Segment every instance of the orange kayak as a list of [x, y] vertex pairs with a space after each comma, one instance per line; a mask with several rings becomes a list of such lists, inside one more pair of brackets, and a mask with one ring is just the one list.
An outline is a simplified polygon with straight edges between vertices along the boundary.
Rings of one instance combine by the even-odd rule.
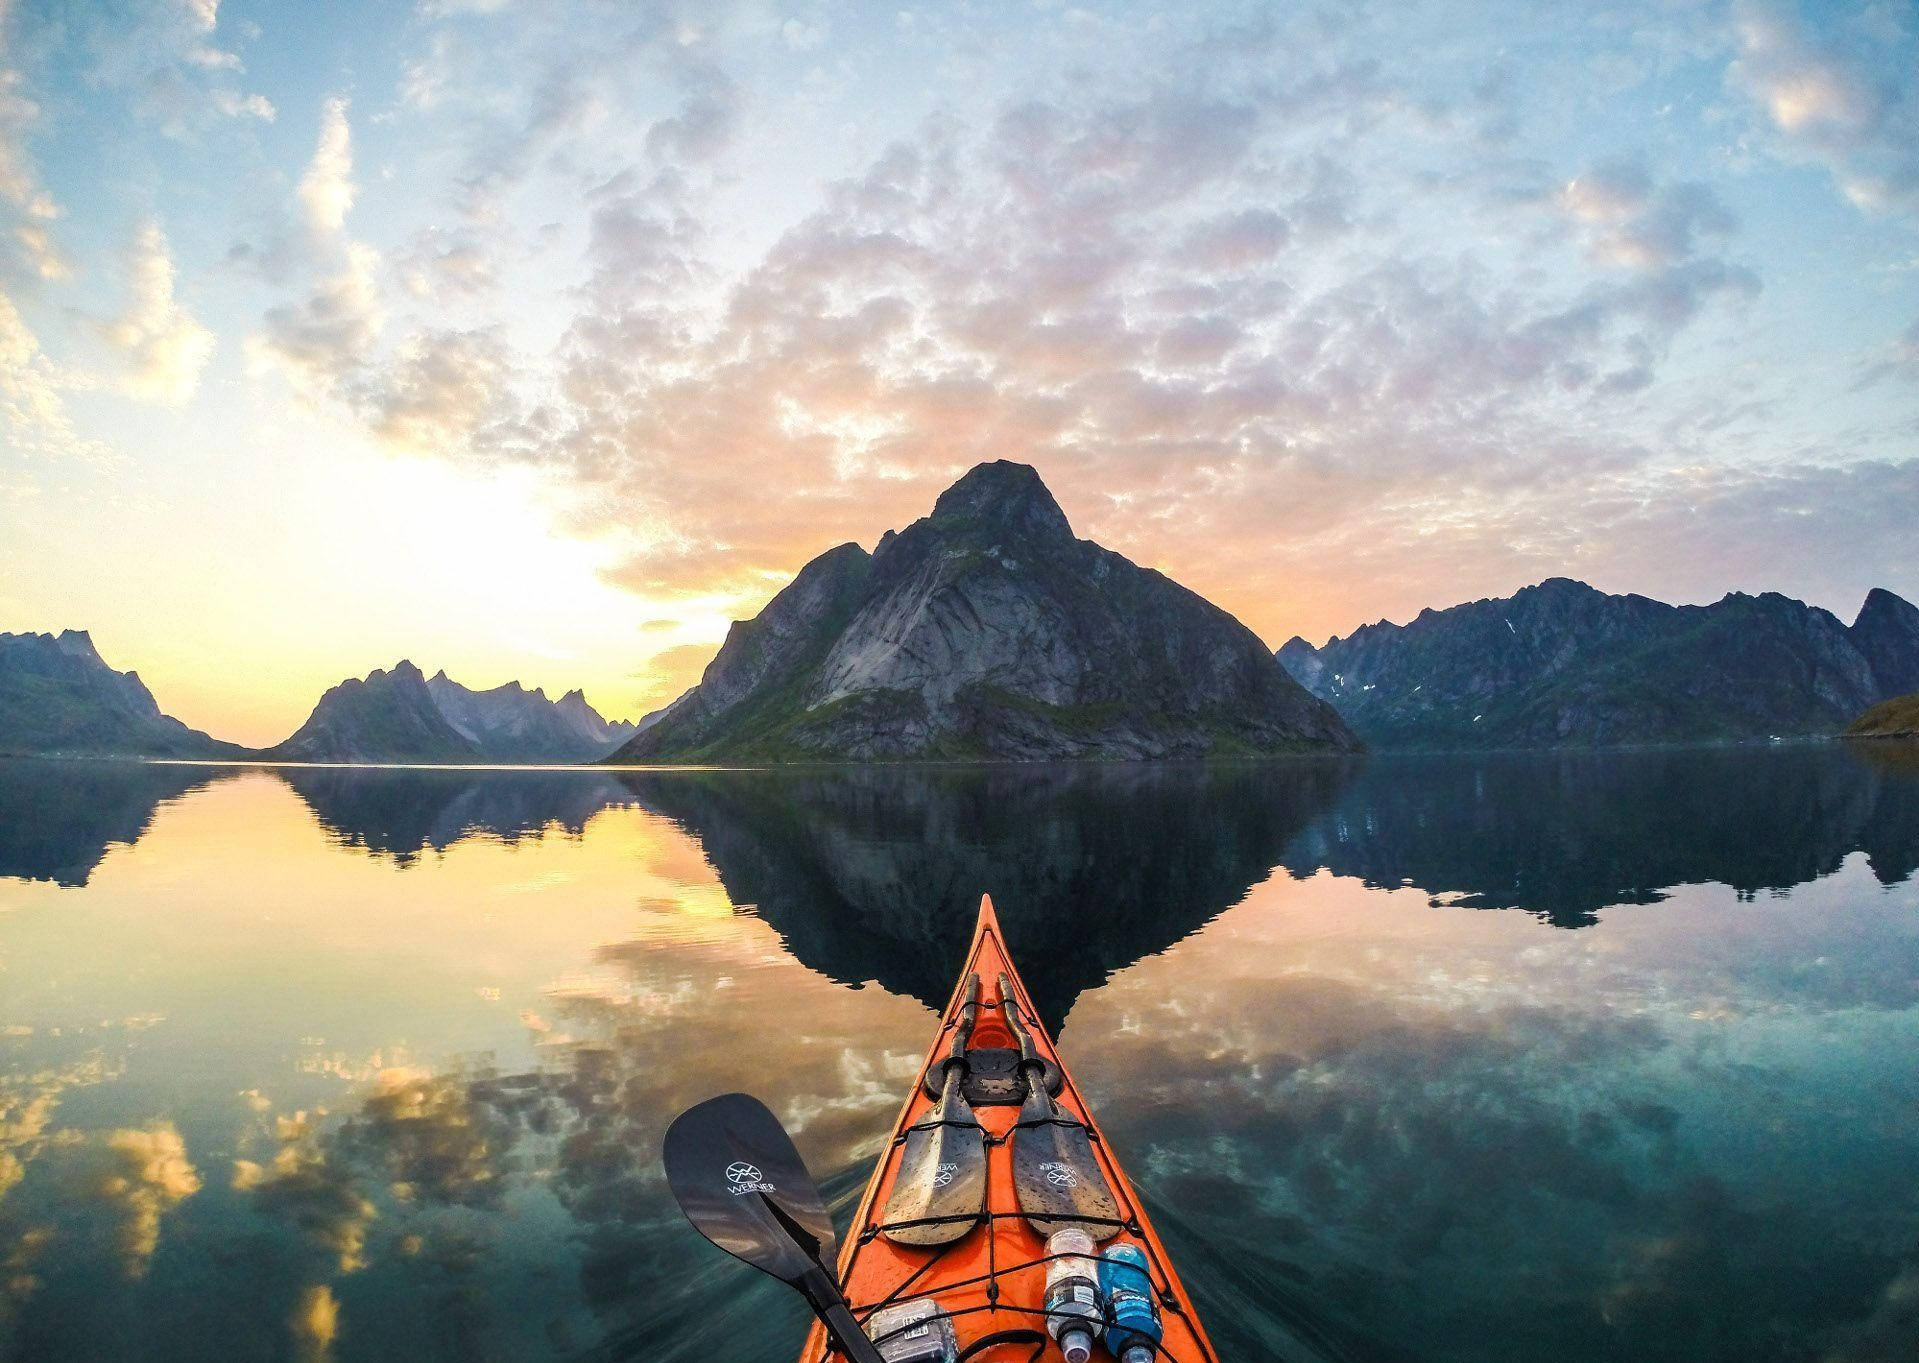
[[[943, 1316], [959, 1355], [971, 1363], [1060, 1363], [1061, 1345], [1047, 1337], [1046, 1297], [1050, 1256], [1047, 1234], [1076, 1219], [1070, 1209], [1033, 1224], [1032, 1174], [1014, 1166], [1019, 1143], [1026, 1138], [1019, 1095], [1042, 1061], [1061, 1127], [1084, 1126], [1078, 1149], [1089, 1152], [1111, 1195], [1087, 1228], [1103, 1250], [1126, 1244], [1142, 1254], [1164, 1332], [1153, 1357], [1168, 1363], [1219, 1363], [1184, 1288], [1090, 1108], [1061, 1061], [1009, 959], [990, 898], [983, 898], [968, 960], [922, 1071], [859, 1206], [840, 1256], [839, 1275], [844, 1295], [869, 1335], [903, 1309]], [[929, 1220], [954, 1223], [939, 1245], [911, 1244], [913, 1222], [887, 1221], [898, 1178], [913, 1178], [908, 1134], [947, 1115], [936, 1108], [948, 1062], [966, 1056], [972, 1115], [983, 1132], [985, 1171], [984, 1207]], [[800, 1356], [800, 1363], [843, 1358], [816, 1323]], [[1093, 1359], [1106, 1363], [1110, 1355], [1096, 1348]], [[1018, 1065], [1024, 1040], [1029, 1066]]]

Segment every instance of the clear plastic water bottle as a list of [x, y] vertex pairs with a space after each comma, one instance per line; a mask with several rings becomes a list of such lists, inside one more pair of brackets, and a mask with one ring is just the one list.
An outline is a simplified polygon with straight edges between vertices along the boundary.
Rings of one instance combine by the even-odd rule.
[[1071, 1227], [1056, 1231], [1047, 1242], [1048, 1263], [1044, 1300], [1047, 1330], [1060, 1347], [1067, 1363], [1087, 1363], [1102, 1322], [1094, 1240], [1085, 1230]]
[[1137, 1246], [1121, 1243], [1109, 1247], [1099, 1260], [1097, 1277], [1100, 1295], [1104, 1302], [1107, 1327], [1104, 1341], [1109, 1352], [1121, 1363], [1149, 1363], [1156, 1355], [1162, 1336], [1162, 1326], [1145, 1254]]

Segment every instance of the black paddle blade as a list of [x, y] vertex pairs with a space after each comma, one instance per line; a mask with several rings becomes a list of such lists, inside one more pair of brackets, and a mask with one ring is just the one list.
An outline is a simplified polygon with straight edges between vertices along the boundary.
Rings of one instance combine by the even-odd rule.
[[1021, 1211], [1036, 1233], [1046, 1237], [1069, 1225], [1083, 1229], [1097, 1242], [1113, 1237], [1120, 1228], [1120, 1210], [1095, 1156], [1086, 1127], [1064, 1114], [1017, 1127], [1011, 1138], [1015, 1188]]
[[983, 1215], [987, 1192], [986, 1137], [960, 1089], [959, 1068], [949, 1066], [941, 1098], [907, 1134], [899, 1166], [882, 1218], [881, 1230], [890, 1240], [903, 1245], [930, 1247], [951, 1244], [970, 1233]]
[[1087, 1127], [1056, 1104], [1045, 1088], [1043, 1066], [1023, 1018], [1009, 978], [1003, 975], [1000, 980], [1003, 1012], [1022, 1052], [1022, 1070], [1028, 1081], [1028, 1093], [1012, 1136], [1015, 1189], [1022, 1213], [1037, 1234], [1046, 1237], [1070, 1225], [1083, 1229], [1098, 1243], [1118, 1233], [1120, 1216], [1117, 1203], [1093, 1152]]
[[669, 1184], [686, 1217], [704, 1236], [732, 1255], [791, 1285], [800, 1286], [810, 1271], [826, 1271], [835, 1258], [835, 1231], [820, 1194], [780, 1121], [761, 1102], [745, 1094], [731, 1093], [710, 1099], [684, 1112], [671, 1124], [664, 1139], [663, 1158]]
[[968, 1047], [977, 1021], [980, 987], [978, 974], [968, 975], [958, 1021], [939, 1070], [941, 1085], [938, 1099], [925, 1117], [907, 1132], [899, 1166], [882, 1219], [881, 1230], [896, 1243], [926, 1248], [953, 1243], [968, 1234], [984, 1213], [987, 1189], [985, 1136], [960, 1086], [966, 1073]]

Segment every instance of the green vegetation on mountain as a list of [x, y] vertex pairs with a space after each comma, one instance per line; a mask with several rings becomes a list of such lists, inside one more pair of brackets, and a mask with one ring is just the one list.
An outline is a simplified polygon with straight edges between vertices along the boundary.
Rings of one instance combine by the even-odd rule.
[[0, 756], [56, 756], [180, 758], [219, 758], [245, 755], [245, 749], [217, 740], [163, 713], [136, 672], [114, 672], [99, 655], [86, 631], [67, 630], [58, 635], [0, 633]]
[[1919, 691], [1884, 701], [1870, 708], [1845, 730], [1843, 736], [1849, 738], [1902, 738], [1919, 739]]

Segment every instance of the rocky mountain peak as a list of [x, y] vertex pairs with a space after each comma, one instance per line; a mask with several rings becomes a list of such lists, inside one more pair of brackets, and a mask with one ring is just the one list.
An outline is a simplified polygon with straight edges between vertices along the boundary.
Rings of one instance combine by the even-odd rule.
[[930, 520], [935, 527], [969, 528], [975, 526], [1012, 541], [1072, 540], [1072, 531], [1066, 516], [1033, 467], [1003, 460], [980, 464], [966, 474], [937, 498]]
[[1902, 695], [1919, 689], [1919, 608], [1885, 588], [1875, 588], [1869, 593], [1848, 634], [1853, 643], [1867, 659], [1882, 694], [1889, 697]]
[[333, 762], [538, 763], [577, 762], [604, 755], [607, 749], [632, 734], [632, 726], [606, 723], [575, 690], [560, 702], [549, 701], [542, 688], [527, 689], [517, 679], [480, 692], [452, 680], [443, 669], [427, 679], [413, 662], [404, 659], [389, 669], [372, 671], [364, 680], [349, 679], [325, 693], [302, 728], [267, 755], [288, 760]]
[[929, 516], [882, 540], [871, 558], [850, 544], [817, 557], [752, 620], [736, 623], [699, 684], [649, 720], [613, 761], [972, 758], [1013, 759], [1189, 757], [1353, 748], [1357, 743], [1331, 707], [1305, 693], [1244, 624], [1169, 579], [1073, 534], [1064, 514], [1032, 467], [1003, 461], [976, 466], [941, 496]]
[[1877, 697], [1919, 687], [1919, 611], [1888, 593], [1874, 593], [1850, 631], [1828, 612], [1775, 592], [1731, 592], [1710, 606], [1672, 606], [1638, 595], [1612, 595], [1572, 579], [1555, 577], [1507, 596], [1422, 612], [1405, 627], [1365, 626], [1316, 650], [1289, 641], [1279, 659], [1311, 692], [1334, 703], [1365, 740], [1382, 746], [1469, 748], [1765, 739], [1787, 735], [1831, 734]]
[[89, 631], [68, 629], [62, 631], [55, 640], [56, 647], [63, 653], [69, 656], [105, 665], [91, 639]]
[[1597, 589], [1582, 581], [1562, 576], [1548, 577], [1530, 587], [1521, 589], [1516, 595], [1521, 597], [1534, 596], [1550, 599], [1566, 599], [1578, 597], [1590, 598], [1602, 595]]
[[1855, 627], [1875, 620], [1900, 621], [1919, 620], [1919, 607], [1883, 587], [1875, 587], [1869, 591], [1854, 623]]
[[239, 755], [239, 750], [162, 713], [156, 700], [134, 671], [116, 672], [100, 656], [87, 631], [69, 629], [56, 634], [0, 634], [0, 754], [15, 755], [199, 757]]

